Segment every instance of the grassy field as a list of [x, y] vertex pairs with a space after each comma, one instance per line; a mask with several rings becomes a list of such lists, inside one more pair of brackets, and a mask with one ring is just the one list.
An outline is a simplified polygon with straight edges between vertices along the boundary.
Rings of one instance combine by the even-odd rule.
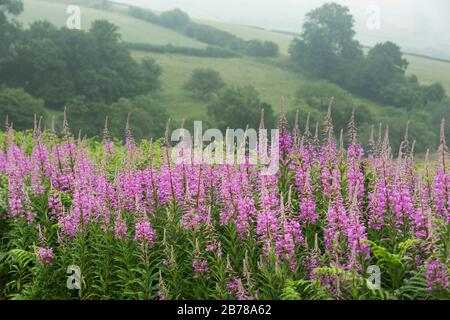
[[162, 66], [163, 70], [162, 81], [163, 93], [172, 116], [183, 117], [188, 117], [199, 116], [204, 114], [206, 106], [201, 102], [191, 98], [188, 92], [183, 89], [183, 85], [189, 78], [191, 73], [195, 68], [204, 67], [209, 67], [219, 71], [223, 79], [228, 83], [241, 86], [252, 85], [257, 89], [263, 99], [268, 102], [273, 106], [277, 107], [281, 96], [285, 96], [288, 107], [293, 105], [295, 93], [298, 88], [305, 80], [299, 74], [275, 67], [265, 63], [249, 58], [224, 59], [202, 58], [186, 56], [138, 52], [134, 51], [133, 56], [138, 59], [145, 57], [152, 57]]
[[[172, 43], [173, 45], [195, 47], [204, 47], [205, 44], [189, 38], [169, 29], [148, 23], [132, 18], [120, 13], [113, 13], [82, 7], [82, 28], [87, 29], [93, 21], [97, 19], [107, 19], [119, 26], [124, 40], [134, 42], [142, 42], [160, 45]], [[442, 83], [450, 95], [450, 63], [443, 62], [415, 56], [404, 55], [410, 63], [407, 72], [416, 74], [421, 81], [426, 84], [436, 81], [442, 82]], [[278, 44], [282, 55], [287, 55], [290, 42], [294, 36], [248, 26], [236, 25], [219, 22], [203, 20], [195, 20], [198, 22], [210, 25], [215, 27], [232, 33], [244, 39], [257, 39], [273, 41]], [[64, 25], [68, 16], [66, 12], [67, 5], [39, 0], [24, 0], [25, 8], [25, 12], [18, 18], [21, 22], [28, 23], [37, 19], [46, 19], [60, 26]], [[245, 70], [246, 66], [242, 66], [232, 71], [238, 71], [240, 76], [245, 78], [250, 76], [245, 74], [241, 74], [239, 70]], [[167, 56], [170, 58], [185, 59], [178, 56]], [[267, 70], [262, 70], [262, 74]], [[218, 62], [219, 65], [223, 62]]]
[[[205, 44], [184, 36], [172, 30], [132, 18], [122, 14], [103, 11], [82, 7], [81, 12], [81, 24], [83, 29], [88, 29], [93, 21], [100, 19], [108, 20], [116, 25], [120, 27], [120, 32], [124, 41], [135, 42], [150, 43], [158, 45], [172, 44], [177, 46], [198, 47], [205, 47]], [[23, 0], [24, 4], [24, 11], [17, 19], [25, 24], [38, 20], [47, 20], [59, 26], [64, 26], [69, 15], [66, 13], [67, 5], [58, 3], [33, 0]]]
[[[417, 75], [420, 81], [425, 84], [429, 84], [438, 81], [442, 83], [446, 89], [447, 93], [450, 94], [450, 63], [441, 61], [434, 60], [416, 56], [405, 54], [405, 58], [409, 61], [409, 66], [407, 70], [407, 74], [413, 74]], [[203, 20], [198, 21], [232, 33], [244, 39], [254, 39], [269, 40], [279, 44], [281, 55], [287, 55], [290, 42], [291, 42], [294, 36], [253, 27], [234, 25], [219, 22], [215, 22]]]
[[[163, 89], [162, 96], [171, 116], [177, 119], [200, 117], [206, 113], [206, 104], [191, 97], [189, 93], [183, 89], [183, 85], [195, 68], [202, 67], [208, 67], [218, 71], [227, 83], [240, 86], [253, 85], [258, 91], [262, 99], [271, 104], [274, 112], [278, 114], [280, 97], [285, 96], [286, 110], [295, 110], [297, 107], [295, 103], [295, 94], [301, 85], [311, 81], [304, 78], [296, 72], [280, 68], [266, 62], [248, 58], [225, 59], [203, 58], [185, 56], [149, 53], [134, 51], [133, 55], [137, 60], [147, 57], [154, 58], [163, 67], [162, 84]], [[381, 106], [366, 99], [354, 97], [355, 105], [365, 105], [376, 114], [381, 113]]]
[[429, 84], [433, 82], [438, 81], [442, 83], [446, 89], [448, 95], [450, 95], [450, 63], [423, 58], [409, 55], [407, 55], [406, 58], [409, 62], [409, 66], [407, 70], [408, 73], [417, 75], [420, 81], [425, 84]]
[[237, 36], [246, 40], [257, 39], [271, 41], [277, 43], [280, 49], [280, 54], [288, 56], [288, 51], [289, 46], [294, 36], [271, 31], [260, 28], [248, 26], [238, 25], [229, 24], [220, 22], [205, 20], [196, 19], [197, 22], [208, 25], [231, 33]]
[[[271, 104], [277, 113], [280, 96], [285, 96], [287, 109], [295, 109], [295, 93], [302, 84], [310, 81], [295, 72], [278, 67], [276, 63], [269, 63], [265, 60], [260, 60], [252, 58], [220, 59], [138, 52], [134, 51], [133, 55], [137, 60], [147, 56], [155, 58], [163, 69], [162, 81], [163, 87], [162, 97], [165, 105], [172, 117], [176, 119], [201, 117], [206, 111], [206, 104], [193, 98], [182, 87], [194, 69], [200, 67], [209, 67], [219, 71], [227, 83], [240, 86], [251, 85], [257, 89], [263, 100]], [[171, 43], [175, 45], [195, 47], [201, 47], [205, 45], [171, 30], [132, 18], [120, 13], [107, 12], [82, 7], [82, 27], [86, 29], [95, 19], [107, 19], [120, 27], [120, 31], [125, 41], [144, 42], [158, 44], [164, 44]], [[429, 83], [440, 80], [450, 94], [450, 63], [442, 62], [424, 58], [408, 55], [407, 59], [411, 62], [407, 72], [416, 74], [423, 83]], [[207, 24], [235, 34], [245, 39], [251, 39], [255, 38], [273, 41], [277, 43], [283, 56], [278, 59], [284, 59], [293, 36], [257, 28], [202, 20], [196, 21]], [[39, 0], [24, 0], [25, 12], [19, 17], [20, 21], [27, 23], [39, 19], [46, 19], [58, 25], [64, 25], [67, 18], [66, 9], [67, 5]], [[381, 117], [384, 109], [379, 105], [365, 99], [354, 98], [356, 105], [364, 104]]]

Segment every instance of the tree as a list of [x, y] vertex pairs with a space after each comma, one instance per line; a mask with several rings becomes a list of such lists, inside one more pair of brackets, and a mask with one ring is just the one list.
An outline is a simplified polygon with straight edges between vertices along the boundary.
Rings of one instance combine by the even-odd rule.
[[278, 55], [279, 50], [278, 45], [270, 41], [264, 41], [258, 40], [254, 39], [256, 40], [251, 40], [247, 41], [247, 46], [245, 52], [246, 54], [251, 56], [270, 57], [274, 57]]
[[212, 94], [223, 88], [225, 85], [225, 83], [218, 72], [212, 69], [206, 68], [198, 68], [193, 71], [189, 80], [185, 83], [184, 88], [189, 91], [193, 93], [198, 98], [206, 100], [210, 98]]
[[3, 16], [5, 12], [6, 13], [9, 13], [16, 16], [20, 14], [23, 10], [23, 5], [22, 1], [18, 0], [0, 0], [0, 11]]
[[380, 94], [383, 88], [393, 83], [397, 83], [402, 82], [405, 78], [405, 73], [408, 63], [403, 57], [401, 50], [397, 45], [391, 42], [386, 42], [375, 45], [368, 53], [362, 73], [361, 86], [365, 94], [366, 95], [373, 98], [377, 98]]
[[[370, 111], [366, 107], [362, 105], [355, 106], [353, 97], [350, 93], [338, 86], [327, 81], [322, 80], [315, 82], [309, 82], [304, 84], [297, 90], [296, 97], [296, 104], [304, 119], [308, 112], [312, 112], [311, 124], [313, 124], [316, 120], [322, 123], [328, 109], [331, 97], [333, 99], [332, 116], [336, 135], [342, 129], [347, 130], [348, 120], [351, 115], [353, 106], [356, 107], [356, 120], [359, 125], [368, 124], [373, 121], [373, 117]], [[304, 110], [307, 110], [306, 115]]]
[[379, 95], [379, 99], [384, 103], [393, 105], [397, 107], [403, 108], [409, 110], [425, 105], [424, 97], [420, 88], [420, 84], [409, 81], [404, 81], [402, 82], [396, 82], [388, 83], [380, 89]]
[[[110, 110], [110, 106], [103, 102], [93, 103], [88, 103], [84, 97], [80, 96], [77, 96], [72, 98], [66, 103], [67, 111], [66, 115], [69, 122], [69, 125], [73, 133], [78, 134], [80, 131], [82, 136], [86, 135], [93, 138], [95, 136], [100, 137], [102, 136], [105, 118], [108, 114]], [[58, 123], [62, 123], [62, 119], [59, 119]]]
[[428, 86], [424, 86], [422, 90], [423, 90], [424, 98], [426, 102], [439, 102], [443, 100], [446, 96], [446, 92], [441, 82], [435, 82]]
[[0, 91], [0, 117], [4, 120], [7, 116], [10, 123], [11, 121], [15, 130], [27, 130], [33, 127], [34, 115], [38, 117], [42, 116], [46, 118], [46, 112], [43, 106], [43, 102], [41, 99], [37, 99], [28, 94], [25, 90], [21, 89], [2, 88]]
[[109, 119], [111, 134], [116, 137], [123, 136], [125, 124], [129, 115], [130, 115], [130, 125], [133, 129], [133, 135], [136, 139], [147, 138], [158, 138], [164, 135], [164, 130], [169, 116], [165, 108], [162, 107], [154, 101], [151, 97], [145, 96], [139, 96], [133, 99], [121, 98], [110, 106], [109, 111]]
[[142, 72], [143, 92], [151, 92], [155, 91], [161, 87], [160, 77], [162, 73], [162, 68], [158, 65], [154, 59], [146, 58], [142, 60], [140, 68], [141, 72]]
[[124, 127], [129, 115], [133, 131], [133, 135], [136, 139], [147, 138], [151, 137], [156, 138], [163, 136], [166, 123], [169, 117], [167, 110], [160, 105], [156, 100], [149, 96], [145, 95], [141, 95], [132, 99], [122, 98], [115, 102], [109, 105], [103, 102], [88, 103], [84, 97], [73, 97], [67, 104], [67, 115], [70, 122], [71, 129], [75, 132], [81, 131], [82, 135], [95, 136], [102, 136], [104, 121], [108, 116], [108, 127], [111, 134], [116, 137], [121, 137], [124, 133]]
[[89, 32], [63, 28], [59, 29], [47, 22], [38, 22], [31, 24], [29, 29], [20, 32], [4, 59], [0, 59], [0, 82], [11, 87], [22, 87], [33, 96], [44, 99], [46, 107], [57, 109], [62, 109], [67, 102], [78, 96], [85, 96], [88, 104], [95, 102], [103, 102], [110, 104], [122, 97], [132, 98], [138, 95], [150, 93], [160, 88], [160, 81], [161, 69], [154, 60], [144, 59], [141, 64], [134, 60], [128, 50], [119, 42], [120, 38], [117, 27], [107, 21], [95, 21]]
[[240, 128], [245, 129], [247, 125], [251, 128], [257, 129], [259, 125], [261, 110], [264, 109], [265, 121], [266, 128], [273, 128], [275, 123], [272, 107], [267, 103], [261, 101], [256, 90], [250, 86], [245, 87], [226, 87], [219, 92], [208, 107], [207, 110], [208, 115], [216, 126], [222, 130], [226, 130], [228, 127], [236, 129]]
[[56, 107], [63, 108], [66, 100], [73, 94], [74, 90], [73, 84], [68, 75], [64, 54], [61, 49], [53, 40], [48, 37], [48, 34], [54, 31], [48, 23], [37, 23], [32, 25], [28, 36], [23, 40], [16, 40], [14, 47], [9, 54], [0, 64], [2, 71], [0, 75], [0, 81], [12, 87], [23, 87], [27, 92], [36, 97], [45, 99], [46, 105]]
[[12, 42], [17, 38], [17, 34], [19, 30], [16, 24], [9, 21], [8, 14], [15, 16], [19, 15], [23, 10], [23, 3], [18, 0], [0, 0], [0, 56], [0, 60], [7, 55], [7, 53]]
[[330, 79], [337, 67], [343, 64], [351, 62], [354, 58], [362, 55], [362, 51], [358, 42], [354, 38], [355, 34], [354, 27], [354, 20], [347, 7], [334, 3], [326, 3], [320, 7], [311, 11], [307, 15], [300, 38], [295, 39], [291, 45], [289, 51], [291, 58], [301, 67], [316, 76], [328, 79]]
[[179, 29], [185, 26], [189, 23], [190, 19], [188, 15], [180, 9], [177, 8], [172, 10], [163, 12], [160, 16], [160, 23], [168, 27], [176, 29]]

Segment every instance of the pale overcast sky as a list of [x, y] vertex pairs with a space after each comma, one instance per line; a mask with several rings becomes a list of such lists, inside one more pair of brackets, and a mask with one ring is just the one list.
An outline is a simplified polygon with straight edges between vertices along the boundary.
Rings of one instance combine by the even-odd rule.
[[[334, 1], [349, 7], [356, 20], [357, 37], [364, 45], [372, 45], [378, 41], [392, 40], [398, 43], [405, 50], [450, 59], [450, 1], [446, 0], [338, 0]], [[161, 11], [178, 8], [187, 12], [193, 17], [254, 26], [300, 32], [304, 14], [308, 11], [330, 1], [322, 0], [114, 0], [116, 1]], [[379, 8], [381, 22], [380, 29], [367, 27], [369, 8]]]

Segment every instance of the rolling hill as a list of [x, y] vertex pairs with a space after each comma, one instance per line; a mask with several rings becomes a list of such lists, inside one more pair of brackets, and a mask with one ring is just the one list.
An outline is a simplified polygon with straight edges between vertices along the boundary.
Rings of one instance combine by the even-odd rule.
[[[171, 44], [178, 46], [201, 48], [206, 46], [205, 44], [185, 36], [166, 28], [129, 17], [122, 13], [123, 7], [115, 9], [118, 12], [109, 12], [83, 7], [82, 12], [82, 28], [88, 28], [93, 21], [97, 19], [106, 19], [119, 26], [124, 41], [148, 43], [159, 45]], [[446, 62], [413, 55], [405, 54], [406, 59], [410, 62], [407, 72], [410, 74], [416, 74], [424, 84], [428, 84], [437, 81], [441, 82], [450, 94], [450, 62]], [[229, 24], [220, 22], [198, 19], [193, 19], [198, 22], [209, 25], [234, 34], [246, 40], [253, 39], [269, 40], [279, 44], [281, 55], [287, 55], [290, 41], [292, 40], [293, 35], [282, 33], [255, 27]], [[63, 26], [68, 16], [66, 12], [67, 5], [65, 4], [40, 0], [24, 0], [25, 10], [18, 19], [26, 24], [39, 19], [46, 19], [59, 26]]]
[[[189, 119], [205, 119], [207, 103], [196, 99], [183, 89], [183, 85], [189, 78], [193, 70], [199, 67], [209, 67], [218, 71], [227, 84], [241, 86], [252, 85], [259, 92], [262, 99], [272, 105], [273, 110], [277, 113], [280, 97], [285, 96], [287, 110], [294, 110], [300, 107], [296, 102], [296, 92], [303, 85], [315, 84], [315, 80], [308, 78], [289, 68], [286, 63], [288, 47], [293, 35], [246, 26], [234, 25], [197, 19], [196, 21], [210, 25], [232, 33], [244, 39], [256, 39], [275, 41], [280, 47], [281, 55], [277, 58], [240, 57], [234, 58], [213, 58], [197, 57], [178, 54], [161, 54], [152, 52], [132, 51], [132, 56], [138, 60], [148, 57], [154, 58], [162, 68], [162, 89], [159, 95], [159, 100], [174, 120]], [[86, 30], [95, 19], [106, 19], [118, 26], [124, 41], [146, 43], [157, 45], [170, 45], [197, 48], [207, 47], [206, 45], [166, 28], [136, 19], [126, 15], [126, 9], [122, 6], [114, 6], [112, 12], [82, 7], [82, 27]], [[412, 130], [417, 126], [433, 135], [429, 140], [437, 141], [438, 130], [423, 127], [422, 120], [429, 116], [426, 110], [415, 112], [383, 105], [366, 99], [351, 95], [354, 104], [358, 107], [363, 107], [370, 112], [373, 124], [384, 123], [391, 123], [391, 133], [400, 140], [407, 120], [411, 120]], [[406, 55], [410, 62], [408, 73], [415, 73], [423, 83], [441, 81], [450, 94], [450, 63], [418, 56]], [[38, 20], [46, 19], [59, 26], [63, 26], [68, 16], [66, 12], [67, 4], [41, 0], [24, 0], [25, 12], [17, 18], [25, 24]], [[369, 128], [365, 126], [362, 139], [367, 141]], [[437, 124], [441, 116], [437, 115], [434, 120]], [[319, 112], [315, 108], [308, 111]]]
[[[108, 20], [116, 25], [120, 27], [120, 32], [124, 41], [132, 42], [149, 43], [159, 45], [171, 44], [177, 46], [195, 47], [198, 48], [206, 47], [206, 45], [169, 29], [135, 19], [119, 13], [104, 11], [83, 7], [81, 11], [81, 28], [88, 29], [93, 21], [101, 19]], [[66, 25], [66, 21], [69, 16], [66, 12], [68, 4], [42, 1], [38, 0], [24, 0], [24, 11], [17, 19], [26, 25], [37, 20], [47, 20], [60, 27]]]

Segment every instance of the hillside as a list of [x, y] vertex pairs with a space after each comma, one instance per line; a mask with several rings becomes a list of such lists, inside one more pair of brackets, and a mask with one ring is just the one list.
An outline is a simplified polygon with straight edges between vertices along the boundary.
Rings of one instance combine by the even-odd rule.
[[[424, 151], [426, 141], [432, 141], [433, 145], [438, 141], [438, 130], [433, 130], [445, 111], [416, 110], [412, 112], [405, 109], [386, 106], [351, 94], [337, 87], [326, 84], [304, 76], [290, 68], [286, 62], [289, 43], [293, 36], [288, 34], [256, 28], [201, 20], [195, 20], [232, 33], [245, 40], [255, 39], [275, 41], [280, 47], [281, 55], [277, 58], [260, 58], [244, 56], [233, 58], [213, 58], [197, 57], [179, 54], [156, 53], [132, 50], [132, 56], [139, 61], [146, 57], [154, 58], [162, 68], [161, 80], [162, 84], [158, 98], [158, 102], [175, 121], [206, 118], [206, 107], [210, 103], [194, 98], [183, 86], [195, 68], [208, 67], [216, 70], [227, 84], [235, 86], [243, 86], [252, 85], [259, 93], [262, 100], [268, 102], [277, 114], [280, 97], [285, 96], [287, 111], [293, 111], [300, 108], [303, 123], [308, 112], [313, 112], [313, 121], [322, 121], [325, 112], [322, 100], [327, 100], [330, 95], [338, 97], [340, 105], [334, 116], [338, 116], [341, 129], [346, 126], [352, 104], [357, 107], [357, 112], [361, 117], [361, 139], [367, 142], [371, 124], [376, 126], [380, 123], [390, 126], [392, 138], [400, 141], [407, 121], [411, 119], [411, 131], [415, 131], [412, 135], [421, 137], [417, 147]], [[97, 19], [106, 19], [117, 25], [124, 41], [146, 43], [154, 45], [172, 44], [178, 46], [199, 48], [207, 46], [170, 29], [136, 19], [126, 15], [126, 8], [114, 6], [112, 12], [82, 7], [82, 27], [87, 30], [91, 22]], [[416, 74], [423, 83], [441, 81], [450, 93], [450, 63], [416, 56], [406, 56], [410, 63], [408, 71]], [[17, 18], [26, 24], [36, 20], [45, 19], [60, 26], [64, 25], [67, 17], [66, 10], [67, 4], [37, 0], [24, 0], [25, 12]], [[322, 101], [297, 101], [296, 94], [300, 87], [307, 95], [311, 92], [320, 92]]]
[[[450, 62], [445, 62], [412, 55], [406, 53], [404, 56], [409, 61], [409, 65], [407, 71], [408, 74], [415, 74], [425, 84], [427, 84], [438, 81], [442, 83], [446, 89], [447, 92], [450, 92]], [[254, 27], [234, 25], [219, 22], [215, 22], [204, 20], [199, 20], [200, 22], [232, 33], [244, 39], [251, 39], [255, 38], [263, 40], [269, 40], [278, 44], [280, 49], [280, 53], [284, 55], [288, 54], [289, 45], [293, 38], [293, 36], [286, 34]]]
[[[81, 14], [81, 25], [83, 29], [88, 29], [93, 21], [100, 19], [108, 20], [116, 25], [120, 27], [120, 32], [124, 41], [135, 42], [150, 43], [160, 45], [172, 44], [177, 46], [198, 47], [205, 47], [205, 44], [191, 39], [169, 29], [165, 28], [138, 20], [119, 13], [109, 12], [83, 7]], [[58, 26], [65, 26], [68, 15], [66, 12], [67, 6], [66, 4], [36, 0], [24, 0], [24, 12], [20, 15], [19, 20], [25, 24], [38, 20], [47, 20]]]
[[[183, 56], [176, 56], [142, 53], [136, 53], [137, 58], [146, 55], [154, 56], [165, 70], [163, 77], [165, 92], [168, 97], [170, 111], [173, 116], [182, 117], [198, 114], [203, 111], [197, 102], [193, 102], [186, 98], [186, 93], [181, 90], [182, 83], [188, 76], [189, 71], [199, 66], [209, 66], [216, 69], [222, 73], [225, 80], [240, 85], [253, 84], [260, 92], [262, 97], [273, 105], [277, 104], [280, 96], [292, 97], [299, 84], [300, 76], [292, 72], [259, 62], [250, 58], [229, 60], [215, 59], [205, 59]], [[95, 19], [107, 19], [120, 27], [120, 32], [125, 41], [149, 43], [158, 45], [171, 44], [179, 46], [198, 47], [204, 47], [205, 44], [184, 36], [172, 30], [132, 18], [118, 12], [109, 12], [83, 7], [82, 12], [82, 28], [87, 29]], [[406, 55], [407, 59], [411, 62], [407, 72], [416, 74], [424, 83], [439, 81], [443, 83], [447, 91], [450, 92], [450, 63]], [[65, 4], [35, 0], [24, 0], [25, 10], [18, 19], [26, 24], [41, 19], [46, 19], [59, 26], [64, 25], [67, 17]], [[257, 39], [274, 41], [279, 45], [281, 54], [286, 55], [292, 36], [259, 28], [222, 23], [203, 20], [198, 21], [232, 33], [244, 39]], [[187, 71], [180, 74], [177, 70], [183, 70]]]
[[[82, 14], [82, 28], [87, 29], [93, 21], [97, 19], [106, 19], [119, 26], [124, 41], [149, 43], [159, 45], [172, 44], [178, 46], [195, 47], [199, 48], [207, 46], [205, 44], [182, 35], [169, 29], [135, 19], [122, 14], [120, 9], [115, 12], [107, 12], [83, 7]], [[234, 34], [246, 40], [254, 39], [269, 40], [278, 44], [282, 55], [287, 55], [290, 42], [294, 36], [282, 33], [249, 26], [236, 25], [213, 21], [198, 19], [193, 19], [198, 22], [209, 25]], [[405, 54], [406, 59], [410, 62], [407, 73], [412, 74], [416, 74], [423, 83], [428, 84], [437, 81], [442, 82], [448, 93], [450, 90], [450, 63], [411, 55]], [[19, 18], [20, 21], [27, 23], [40, 19], [46, 19], [60, 26], [64, 25], [67, 17], [66, 10], [67, 5], [58, 3], [39, 0], [24, 0], [25, 10]]]

